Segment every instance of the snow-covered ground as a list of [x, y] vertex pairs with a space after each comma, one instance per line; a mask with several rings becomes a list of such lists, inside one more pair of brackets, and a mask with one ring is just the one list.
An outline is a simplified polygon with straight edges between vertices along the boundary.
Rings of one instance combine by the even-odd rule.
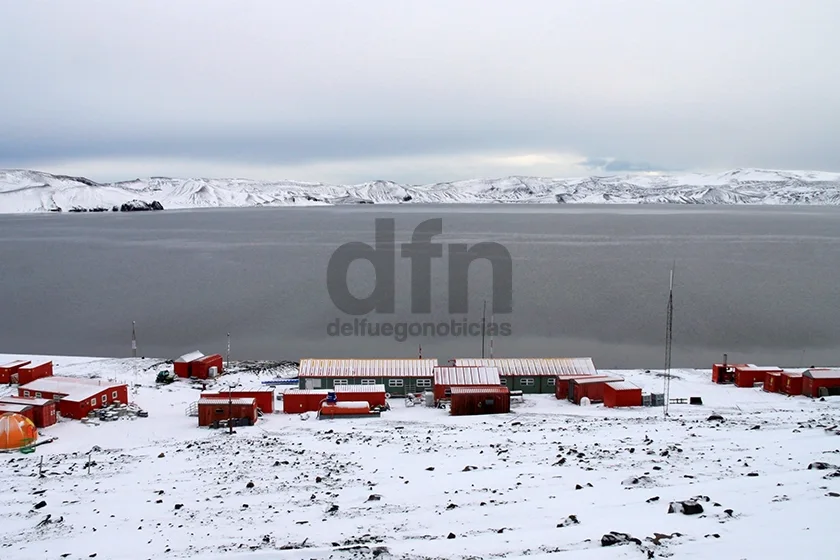
[[[711, 384], [708, 371], [675, 370], [671, 397], [702, 397], [704, 405], [671, 405], [671, 419], [663, 420], [663, 408], [609, 410], [600, 405], [579, 407], [547, 395], [528, 396], [508, 415], [450, 418], [445, 410], [406, 406], [396, 398], [382, 418], [320, 421], [307, 416], [272, 414], [230, 436], [225, 430], [202, 429], [184, 410], [198, 398], [199, 388], [183, 381], [156, 388], [155, 374], [168, 368], [162, 360], [69, 358], [55, 358], [56, 375], [100, 376], [129, 382], [131, 399], [149, 412], [149, 417], [90, 425], [68, 420], [41, 432], [57, 439], [29, 454], [0, 454], [4, 471], [0, 493], [0, 557], [10, 560], [39, 558], [102, 559], [181, 558], [255, 560], [327, 558], [559, 558], [582, 559], [653, 558], [836, 558], [840, 537], [835, 528], [840, 511], [840, 469], [808, 469], [814, 461], [840, 465], [840, 439], [831, 428], [838, 424], [840, 399], [815, 400]], [[238, 382], [244, 388], [260, 386], [260, 380], [295, 372], [283, 367], [224, 375], [219, 385]], [[649, 391], [661, 392], [662, 378], [642, 371], [624, 371], [620, 373]], [[668, 514], [669, 503], [699, 496], [702, 515]], [[630, 534], [642, 542], [602, 547], [601, 538], [612, 531]], [[38, 478], [38, 464], [43, 459], [44, 478]], [[91, 472], [84, 467], [93, 448]], [[651, 542], [657, 533], [674, 537]], [[711, 414], [723, 415], [724, 421], [709, 421]], [[0, 362], [20, 357], [3, 354]]]
[[675, 174], [643, 173], [575, 178], [510, 177], [498, 179], [480, 179], [424, 185], [403, 185], [388, 181], [377, 181], [355, 185], [334, 185], [288, 181], [253, 181], [241, 179], [180, 178], [149, 178], [111, 183], [98, 183], [86, 178], [61, 176], [30, 170], [0, 170], [0, 213], [109, 210], [134, 201], [145, 203], [159, 202], [165, 210], [214, 207], [290, 206], [370, 203], [379, 204], [502, 203], [592, 203], [631, 204], [654, 203], [703, 204], [789, 204], [840, 205], [840, 173], [738, 169], [718, 174]]

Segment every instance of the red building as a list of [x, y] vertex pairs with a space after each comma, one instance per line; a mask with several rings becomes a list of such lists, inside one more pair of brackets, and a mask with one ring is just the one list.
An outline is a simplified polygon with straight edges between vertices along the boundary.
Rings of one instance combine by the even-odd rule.
[[215, 354], [199, 358], [189, 363], [189, 372], [190, 376], [199, 379], [203, 379], [214, 378], [223, 373], [223, 359], [221, 355]]
[[89, 412], [99, 409], [114, 403], [128, 404], [128, 389], [126, 384], [115, 383], [102, 379], [98, 379], [67, 377], [55, 377], [52, 376], [38, 379], [18, 388], [19, 397], [50, 399], [57, 401], [57, 410], [63, 417], [78, 419], [85, 418]]
[[764, 392], [777, 393], [781, 392], [782, 378], [782, 372], [768, 372], [764, 379], [763, 388]]
[[199, 426], [209, 426], [232, 419], [239, 425], [254, 425], [257, 421], [257, 406], [256, 399], [252, 398], [238, 398], [230, 400], [227, 398], [219, 398], [215, 397], [202, 397], [198, 402], [198, 410]]
[[371, 385], [341, 385], [334, 388], [338, 402], [355, 401], [360, 401], [367, 402], [370, 408], [379, 407], [385, 407], [387, 402], [386, 396], [386, 392], [384, 384], [375, 384]]
[[458, 386], [467, 386], [471, 387], [482, 386], [498, 387], [502, 385], [497, 367], [469, 366], [445, 366], [433, 368], [434, 387], [433, 389], [435, 400], [448, 399], [451, 388]]
[[618, 407], [633, 407], [642, 406], [642, 389], [631, 383], [624, 381], [619, 382], [609, 382], [604, 385], [603, 398], [604, 405], [611, 408]]
[[780, 392], [789, 395], [803, 395], [803, 372], [783, 372], [780, 377]]
[[53, 365], [52, 361], [42, 361], [44, 362], [31, 363], [21, 366], [17, 370], [17, 372], [12, 376], [13, 382], [16, 375], [18, 385], [24, 385], [41, 378], [48, 377], [53, 375]]
[[219, 398], [226, 399], [229, 397], [234, 398], [253, 398], [256, 400], [258, 409], [264, 414], [269, 414], [274, 412], [275, 408], [275, 392], [273, 388], [260, 389], [249, 391], [233, 391], [229, 392], [222, 390], [215, 392], [205, 392], [200, 395], [201, 398]]
[[30, 364], [32, 361], [22, 360], [15, 361], [0, 365], [0, 383], [9, 384], [12, 382], [12, 375], [16, 374], [20, 367]]
[[729, 384], [734, 383], [735, 377], [735, 371], [737, 367], [746, 367], [748, 364], [735, 364], [719, 363], [717, 364], [713, 364], [712, 369], [712, 382], [719, 384]]
[[780, 374], [784, 370], [774, 366], [759, 366], [751, 365], [741, 365], [735, 366], [734, 384], [738, 387], [745, 388], [753, 387], [757, 384], [763, 384], [768, 373], [772, 372]]
[[0, 414], [9, 413], [18, 414], [25, 417], [31, 421], [37, 426], [35, 423], [34, 412], [34, 408], [30, 405], [6, 403], [0, 403]]
[[456, 386], [451, 388], [451, 395], [450, 414], [454, 416], [463, 415], [498, 414], [510, 412], [510, 391], [507, 387], [485, 385], [472, 387]]
[[184, 355], [175, 360], [173, 364], [174, 373], [177, 377], [186, 378], [190, 377], [190, 364], [194, 361], [204, 357], [204, 354], [198, 351], [195, 351]]
[[613, 377], [605, 376], [601, 377], [591, 376], [588, 378], [581, 378], [570, 381], [569, 401], [579, 405], [584, 397], [588, 398], [591, 403], [603, 402], [605, 386], [610, 382], [619, 382], [624, 380], [620, 377]]
[[579, 375], [565, 375], [557, 377], [555, 385], [555, 395], [558, 400], [569, 400], [569, 392], [573, 381], [579, 379], [605, 378], [609, 378], [609, 376], [603, 375], [594, 375], [583, 374]]
[[814, 398], [820, 397], [820, 390], [824, 388], [834, 394], [840, 393], [840, 369], [815, 369], [807, 369], [802, 376], [802, 394]]
[[283, 412], [293, 414], [293, 413], [316, 412], [320, 410], [322, 402], [326, 400], [329, 391], [325, 389], [289, 389], [283, 395]]
[[9, 396], [0, 397], [0, 405], [8, 403], [27, 406], [31, 406], [33, 411], [33, 421], [37, 428], [44, 428], [53, 425], [57, 422], [57, 412], [56, 401], [42, 398], [29, 398]]

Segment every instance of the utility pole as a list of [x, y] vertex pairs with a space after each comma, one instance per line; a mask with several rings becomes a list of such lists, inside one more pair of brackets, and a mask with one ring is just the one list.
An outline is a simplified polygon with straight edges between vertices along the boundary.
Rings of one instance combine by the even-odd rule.
[[233, 435], [233, 425], [232, 402], [232, 390], [233, 386], [228, 384], [229, 392], [229, 417], [228, 421], [229, 427], [229, 434]]
[[485, 299], [483, 304], [482, 323], [482, 347], [481, 356], [483, 360], [485, 356], [485, 340], [486, 326], [485, 322], [486, 312], [486, 301]]
[[669, 295], [667, 311], [666, 340], [665, 372], [664, 389], [664, 414], [667, 418], [670, 399], [671, 356], [672, 334], [673, 304], [673, 288], [674, 268], [672, 267], [670, 274], [669, 291]]
[[132, 320], [132, 357], [136, 357], [137, 353], [136, 332], [136, 322]]
[[490, 332], [489, 355], [490, 359], [493, 359], [494, 355], [494, 339], [493, 332], [495, 325], [495, 317], [494, 312], [491, 315]]
[[230, 334], [228, 331], [227, 336], [227, 350], [226, 357], [225, 370], [228, 370], [230, 367]]

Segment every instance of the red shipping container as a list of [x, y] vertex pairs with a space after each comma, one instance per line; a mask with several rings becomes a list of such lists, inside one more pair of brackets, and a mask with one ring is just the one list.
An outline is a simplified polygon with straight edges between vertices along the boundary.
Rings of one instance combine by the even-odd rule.
[[37, 426], [35, 422], [34, 407], [21, 404], [0, 403], [0, 414], [7, 413], [13, 413], [22, 415], [30, 420]]
[[605, 383], [623, 381], [623, 378], [617, 377], [591, 377], [580, 379], [572, 380], [571, 385], [571, 389], [570, 400], [576, 404], [580, 404], [582, 398], [587, 397], [591, 403], [603, 402]]
[[819, 397], [819, 389], [823, 387], [828, 388], [840, 387], [840, 369], [815, 368], [804, 371], [802, 378], [802, 393], [803, 395], [815, 398]]
[[712, 369], [712, 382], [719, 384], [725, 384], [734, 383], [735, 375], [735, 369], [738, 367], [744, 367], [748, 364], [719, 364], [713, 364]]
[[457, 386], [451, 388], [451, 399], [450, 414], [454, 416], [463, 415], [497, 414], [510, 412], [510, 392], [507, 387], [479, 386], [469, 387]]
[[568, 400], [569, 396], [569, 392], [570, 382], [577, 379], [603, 378], [607, 378], [610, 376], [602, 375], [577, 375], [557, 376], [555, 383], [555, 395], [558, 400]]
[[802, 373], [788, 372], [783, 372], [780, 376], [780, 392], [789, 395], [802, 395], [802, 390], [803, 382]]
[[764, 392], [776, 393], [781, 392], [782, 378], [782, 372], [768, 372], [764, 379], [763, 388]]
[[328, 394], [328, 390], [318, 389], [289, 389], [283, 395], [283, 409], [284, 413], [293, 413], [316, 412], [320, 410], [322, 402], [326, 400]]
[[370, 408], [387, 406], [385, 385], [379, 384], [377, 385], [341, 385], [334, 388], [338, 401], [365, 401], [369, 404]]
[[263, 389], [251, 391], [231, 391], [230, 393], [224, 391], [201, 393], [200, 398], [254, 398], [260, 411], [264, 414], [269, 414], [274, 412], [275, 391], [272, 387], [267, 389]]
[[256, 400], [252, 398], [240, 398], [231, 400], [223, 398], [217, 398], [201, 398], [198, 402], [199, 426], [209, 426], [217, 422], [226, 421], [232, 418], [239, 421], [244, 420], [250, 425], [257, 423], [257, 407]]
[[610, 408], [619, 407], [633, 407], [642, 406], [642, 389], [626, 381], [620, 382], [610, 382], [605, 384], [603, 394], [603, 401], [605, 406]]
[[53, 425], [57, 422], [57, 409], [56, 402], [50, 399], [36, 398], [29, 398], [9, 396], [0, 397], [0, 403], [6, 403], [31, 406], [33, 410], [33, 423], [39, 428], [44, 428]]
[[206, 379], [210, 378], [210, 370], [213, 366], [217, 368], [216, 375], [221, 375], [223, 372], [223, 360], [222, 355], [214, 354], [212, 355], [203, 357], [189, 363], [190, 376], [200, 379]]
[[369, 403], [363, 401], [345, 401], [332, 404], [325, 403], [320, 407], [319, 418], [350, 417], [362, 416], [366, 417], [371, 416]]
[[20, 360], [10, 362], [0, 366], [0, 383], [9, 384], [12, 382], [12, 375], [16, 373], [20, 367], [30, 364], [32, 361]]
[[781, 373], [783, 370], [777, 367], [769, 367], [749, 365], [740, 365], [735, 367], [734, 383], [737, 387], [746, 388], [754, 387], [757, 384], [763, 384], [768, 373], [773, 372]]
[[52, 361], [47, 361], [45, 362], [31, 363], [18, 368], [16, 373], [18, 385], [24, 385], [41, 378], [48, 377], [53, 375], [53, 365]]

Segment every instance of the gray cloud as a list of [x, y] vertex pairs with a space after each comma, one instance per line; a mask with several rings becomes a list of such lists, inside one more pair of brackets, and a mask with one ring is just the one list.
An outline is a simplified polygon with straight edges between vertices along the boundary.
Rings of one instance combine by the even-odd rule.
[[[835, 1], [739, 0], [647, 2], [532, 0], [514, 4], [505, 0], [430, 0], [413, 6], [380, 0], [354, 4], [323, 0], [303, 3], [198, 1], [105, 3], [80, 0], [69, 6], [6, 2], [0, 22], [0, 92], [0, 166], [21, 166], [115, 158], [168, 158], [276, 166], [431, 155], [556, 153], [577, 155], [581, 159], [607, 156], [604, 172], [639, 171], [649, 162], [662, 169], [720, 168], [750, 166], [840, 170], [835, 134], [840, 121], [840, 74], [832, 70], [840, 39], [832, 27], [840, 18], [840, 4]], [[369, 176], [387, 177], [390, 169], [374, 168]]]

